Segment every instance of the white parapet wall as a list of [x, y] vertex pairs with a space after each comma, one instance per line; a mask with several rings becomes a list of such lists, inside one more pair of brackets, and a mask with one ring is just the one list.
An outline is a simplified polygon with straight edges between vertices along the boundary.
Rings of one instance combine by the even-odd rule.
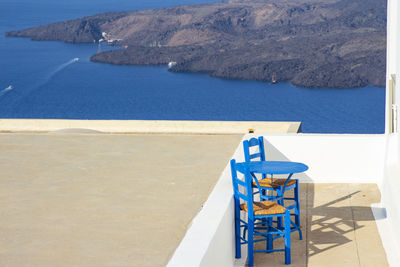
[[[384, 161], [386, 140], [384, 135], [319, 135], [299, 134], [273, 135], [264, 135], [266, 156], [268, 160], [286, 160], [302, 162], [309, 166], [309, 170], [303, 174], [297, 175], [301, 182], [330, 183], [373, 183], [382, 184], [384, 169]], [[185, 236], [176, 250], [168, 265], [169, 267], [182, 266], [235, 266], [234, 251], [234, 217], [233, 196], [230, 167], [228, 162], [219, 180], [202, 209], [193, 221]], [[243, 161], [243, 150], [241, 142], [232, 157], [239, 161]], [[243, 139], [261, 136], [248, 134]]]
[[[204, 205], [202, 209], [193, 220], [183, 239], [168, 264], [168, 267], [215, 266], [233, 266], [235, 257], [234, 250], [234, 213], [232, 184], [230, 166], [227, 164], [216, 185]], [[232, 157], [237, 159], [243, 162], [242, 149], [239, 145]]]
[[383, 176], [384, 160], [386, 140], [384, 135], [338, 135], [304, 134], [296, 135], [265, 135], [265, 141], [266, 160], [275, 160], [304, 162], [310, 167], [306, 173], [297, 175], [301, 182], [332, 183], [376, 183], [381, 187]]
[[161, 120], [78, 120], [56, 119], [0, 119], [0, 132], [52, 132], [57, 131], [82, 133], [86, 133], [92, 131], [106, 133], [167, 133], [190, 134], [243, 134], [251, 132], [286, 133], [296, 133], [300, 130], [301, 122], [281, 122], [259, 121], [183, 121]]

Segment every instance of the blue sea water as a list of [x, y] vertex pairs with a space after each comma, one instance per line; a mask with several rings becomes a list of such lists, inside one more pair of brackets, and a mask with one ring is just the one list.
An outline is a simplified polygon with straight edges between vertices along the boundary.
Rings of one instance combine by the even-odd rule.
[[[97, 51], [97, 44], [84, 44], [76, 45], [59, 42], [37, 42], [24, 38], [5, 38], [4, 32], [110, 11], [121, 11], [165, 7], [183, 4], [191, 4], [213, 2], [205, 0], [119, 0], [114, 1], [98, 0], [74, 0], [64, 1], [42, 0], [0, 0], [0, 118], [52, 118], [75, 119], [146, 119], [169, 120], [214, 120], [301, 121], [303, 133], [384, 133], [384, 123], [385, 89], [371, 86], [358, 89], [311, 89], [297, 88], [287, 83], [281, 83], [274, 85], [260, 82], [227, 80], [212, 78], [204, 74], [170, 73], [165, 66], [117, 66], [90, 62], [88, 58]], [[10, 90], [5, 89], [11, 84], [15, 87]]]

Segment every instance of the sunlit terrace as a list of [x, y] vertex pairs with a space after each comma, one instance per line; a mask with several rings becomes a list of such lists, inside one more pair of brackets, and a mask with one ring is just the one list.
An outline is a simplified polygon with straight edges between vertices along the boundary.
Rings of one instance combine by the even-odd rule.
[[[4, 133], [0, 135], [1, 179], [0, 196], [2, 200], [0, 210], [5, 219], [0, 224], [2, 240], [1, 264], [8, 266], [72, 266], [116, 265], [121, 266], [164, 266], [169, 262], [169, 266], [230, 266], [234, 264], [232, 224], [232, 189], [230, 173], [227, 163], [232, 157], [242, 160], [241, 140], [258, 135], [209, 135], [171, 134], [165, 135], [78, 133], [61, 132], [55, 133]], [[374, 180], [379, 171], [373, 166], [365, 166], [364, 171], [359, 172], [365, 161], [372, 162], [378, 159], [384, 151], [375, 149], [383, 143], [383, 136], [313, 136], [298, 134], [273, 134], [264, 136], [269, 160], [294, 160], [307, 162], [310, 167], [309, 171], [296, 177], [301, 181], [300, 192], [301, 222], [304, 238], [301, 242], [296, 233], [292, 233], [292, 266], [387, 266], [388, 262], [378, 230], [375, 219], [371, 205], [381, 201], [380, 191]], [[283, 253], [264, 253], [255, 255], [255, 266], [283, 266]], [[333, 163], [335, 157], [345, 146], [348, 153]], [[242, 259], [236, 260], [235, 266], [243, 266], [246, 262], [245, 250]], [[325, 149], [331, 153], [321, 154], [321, 143], [331, 143]], [[315, 144], [314, 149], [305, 149], [311, 142]], [[322, 157], [326, 164], [315, 164]], [[374, 212], [380, 214], [382, 209], [376, 206]], [[365, 147], [360, 155], [355, 148]], [[358, 156], [359, 162], [348, 162]], [[334, 171], [332, 164], [342, 166]], [[275, 246], [282, 245], [279, 239]]]

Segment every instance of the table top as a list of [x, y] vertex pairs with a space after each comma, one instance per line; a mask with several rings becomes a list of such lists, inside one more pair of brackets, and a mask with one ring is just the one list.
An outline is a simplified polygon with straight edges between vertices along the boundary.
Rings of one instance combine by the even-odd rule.
[[308, 170], [308, 166], [302, 163], [286, 161], [254, 161], [248, 162], [237, 163], [237, 167], [239, 171], [244, 172], [248, 168], [250, 172], [256, 173], [271, 174], [284, 174], [299, 173]]

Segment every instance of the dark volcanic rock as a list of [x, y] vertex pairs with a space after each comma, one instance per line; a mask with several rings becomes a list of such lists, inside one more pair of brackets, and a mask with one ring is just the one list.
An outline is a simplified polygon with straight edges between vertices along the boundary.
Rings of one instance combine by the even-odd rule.
[[386, 42], [386, 0], [279, 0], [233, 0], [228, 3], [219, 3], [130, 12], [108, 13], [7, 33], [7, 36], [20, 36], [29, 37], [35, 40], [59, 40], [67, 42], [92, 42], [102, 38], [102, 32], [107, 32], [107, 39], [114, 39], [116, 44], [127, 46], [127, 49], [107, 51], [92, 56], [91, 61], [115, 64], [136, 64], [140, 65], [165, 64], [171, 61], [178, 62], [170, 71], [185, 72], [206, 72], [213, 76], [222, 78], [270, 81], [274, 73], [279, 81], [290, 81], [297, 86], [314, 88], [333, 87], [338, 88], [361, 87], [369, 85], [385, 86]]
[[299, 86], [312, 88], [327, 87], [349, 88], [356, 87], [363, 87], [369, 84], [380, 86], [385, 86], [385, 70], [386, 66], [384, 60], [382, 60], [386, 55], [385, 51], [382, 50], [364, 57], [358, 57], [341, 60], [328, 64], [320, 66], [316, 69], [308, 69], [298, 74], [292, 81], [293, 84]]

